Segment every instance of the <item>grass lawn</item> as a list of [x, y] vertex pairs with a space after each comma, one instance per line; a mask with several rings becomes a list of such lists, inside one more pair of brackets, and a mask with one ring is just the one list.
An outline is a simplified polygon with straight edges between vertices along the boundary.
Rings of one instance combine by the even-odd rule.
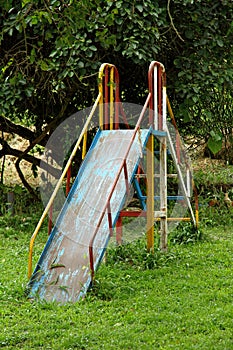
[[[0, 284], [0, 310], [1, 314], [0, 335], [0, 347], [6, 349], [130, 349], [174, 349], [229, 350], [233, 349], [233, 238], [231, 225], [219, 226], [209, 224], [203, 229], [206, 239], [195, 244], [177, 245], [170, 245], [168, 255], [161, 258], [157, 266], [152, 269], [146, 269], [140, 265], [140, 261], [116, 259], [110, 253], [106, 263], [101, 265], [97, 275], [96, 287], [80, 302], [61, 306], [54, 303], [30, 302], [24, 294], [27, 281], [27, 264], [29, 239], [36, 223], [35, 217], [20, 216], [13, 219], [4, 217], [0, 218], [0, 267], [1, 271]], [[41, 235], [36, 242], [35, 255], [38, 255], [43, 246], [43, 239]]]

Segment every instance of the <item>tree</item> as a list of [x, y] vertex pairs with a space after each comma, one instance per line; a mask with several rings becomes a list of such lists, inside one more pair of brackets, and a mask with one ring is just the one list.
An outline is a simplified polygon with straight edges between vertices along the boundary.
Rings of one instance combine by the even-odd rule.
[[[135, 74], [135, 65], [140, 64], [146, 73], [148, 62], [156, 55], [162, 43], [159, 34], [159, 28], [163, 23], [162, 18], [157, 25], [157, 19], [164, 11], [152, 1], [145, 1], [145, 7], [129, 1], [113, 1], [26, 1], [18, 2], [9, 1], [3, 6], [0, 21], [2, 26], [1, 45], [2, 52], [0, 80], [1, 84], [0, 97], [4, 102], [0, 109], [0, 123], [2, 131], [19, 133], [28, 139], [30, 143], [28, 150], [21, 155], [21, 159], [26, 158], [37, 166], [39, 162], [26, 154], [37, 143], [43, 146], [46, 142], [48, 135], [64, 119], [79, 109], [92, 104], [96, 94], [97, 71], [102, 61], [109, 61], [116, 64], [127, 76], [123, 83], [126, 98], [132, 97], [134, 82], [141, 71]], [[2, 137], [1, 141], [2, 145], [1, 156], [9, 154], [19, 157], [19, 152], [11, 148]], [[33, 126], [34, 130], [17, 125], [26, 117], [28, 126]], [[18, 171], [24, 184], [23, 176], [18, 167]], [[145, 83], [141, 89], [145, 94]], [[150, 39], [145, 46], [145, 38]], [[165, 18], [165, 13], [161, 15]]]
[[[49, 136], [59, 123], [76, 111], [92, 104], [96, 96], [97, 74], [100, 64], [107, 61], [116, 65], [120, 71], [121, 85], [124, 99], [128, 102], [144, 104], [147, 86], [147, 73], [149, 62], [155, 59], [163, 62], [167, 71], [170, 96], [174, 103], [179, 125], [189, 133], [218, 139], [219, 128], [212, 129], [216, 104], [216, 94], [223, 96], [220, 120], [229, 122], [232, 113], [226, 108], [226, 103], [232, 99], [232, 21], [233, 3], [226, 0], [196, 0], [146, 0], [142, 2], [129, 0], [78, 0], [60, 0], [19, 1], [9, 0], [1, 3], [0, 23], [1, 27], [0, 90], [0, 98], [3, 102], [0, 106], [1, 145], [0, 157], [10, 154], [18, 158], [17, 169], [24, 184], [29, 188], [19, 167], [20, 159], [25, 159], [33, 164], [34, 171], [40, 160], [28, 153], [38, 144], [44, 146]], [[16, 133], [29, 140], [29, 148], [24, 152], [13, 149], [4, 138], [4, 132]]]
[[[229, 143], [232, 143], [232, 119], [233, 87], [232, 83], [233, 77], [233, 63], [232, 59], [233, 51], [233, 3], [225, 0], [221, 1], [183, 1], [183, 5], [177, 6], [178, 2], [174, 2], [172, 9], [175, 23], [182, 39], [176, 47], [177, 54], [174, 60], [175, 70], [174, 75], [179, 78], [173, 81], [173, 96], [177, 106], [176, 111], [181, 127], [190, 134], [195, 135], [196, 139], [202, 138], [207, 144], [212, 152], [215, 154], [224, 146], [224, 156], [226, 160], [233, 162], [233, 157], [230, 153]], [[183, 14], [181, 17], [181, 6]]]

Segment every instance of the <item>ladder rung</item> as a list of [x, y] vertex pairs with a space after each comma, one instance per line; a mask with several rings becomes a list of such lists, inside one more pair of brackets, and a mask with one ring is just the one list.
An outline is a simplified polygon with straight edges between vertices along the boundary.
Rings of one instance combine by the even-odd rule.
[[153, 129], [152, 133], [154, 136], [159, 137], [166, 137], [167, 136], [167, 132], [166, 131], [154, 130]]
[[[167, 196], [167, 200], [175, 200], [182, 201], [186, 198], [183, 196]], [[154, 200], [160, 200], [160, 196], [154, 196]], [[140, 199], [145, 200], [148, 198], [145, 196], [140, 196]]]
[[[160, 153], [159, 149], [158, 151], [157, 149], [155, 152], [154, 150], [154, 154], [159, 155]], [[167, 148], [167, 154], [170, 155], [171, 155], [170, 149], [169, 151]]]
[[[154, 153], [155, 155], [159, 155], [160, 153], [160, 151], [159, 150], [155, 150]], [[145, 155], [147, 154], [147, 151], [144, 149], [142, 153]], [[167, 149], [167, 154], [170, 155], [171, 155], [171, 153], [169, 149]]]
[[[169, 222], [178, 221], [187, 221], [185, 222], [191, 221], [191, 218], [189, 217], [186, 217], [182, 218], [167, 218], [168, 223]], [[153, 219], [156, 221], [160, 221], [161, 220], [158, 216], [158, 218]]]
[[[178, 174], [167, 174], [167, 177], [170, 178], [177, 178], [178, 176]], [[159, 178], [160, 176], [160, 174], [155, 174], [154, 177]]]
[[166, 218], [166, 213], [163, 211], [154, 211], [154, 217], [155, 219], [160, 218]]
[[[135, 178], [146, 178], [147, 174], [135, 174]], [[167, 177], [170, 178], [177, 178], [178, 176], [178, 174], [167, 174]], [[155, 179], [156, 178], [159, 178], [160, 176], [160, 174], [154, 174]]]
[[[141, 216], [146, 217], [146, 211], [140, 210], [134, 211], [130, 211], [124, 210], [120, 212], [120, 216], [123, 217], [136, 217]], [[190, 217], [178, 218], [168, 217], [167, 220], [168, 222], [177, 221], [191, 221], [191, 219]], [[159, 217], [154, 217], [154, 221], [159, 221], [162, 219]], [[157, 216], [157, 213], [161, 213], [159, 212], [155, 212]]]

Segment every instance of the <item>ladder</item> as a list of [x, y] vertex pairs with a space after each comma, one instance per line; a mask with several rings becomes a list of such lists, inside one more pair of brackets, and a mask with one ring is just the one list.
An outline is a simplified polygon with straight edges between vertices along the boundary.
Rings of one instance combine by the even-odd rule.
[[[147, 145], [144, 151], [146, 158], [146, 171], [142, 173], [140, 168], [134, 179], [133, 184], [142, 209], [141, 211], [130, 211], [122, 210], [120, 214], [116, 227], [116, 234], [119, 245], [122, 240], [122, 218], [128, 216], [135, 217], [144, 215], [147, 219], [147, 247], [149, 251], [154, 251], [154, 225], [157, 221], [160, 225], [160, 249], [167, 252], [168, 230], [168, 223], [172, 222], [191, 221], [196, 228], [198, 224], [198, 199], [193, 179], [189, 160], [184, 150], [169, 100], [166, 93], [166, 75], [164, 66], [160, 62], [154, 61], [150, 64], [148, 75], [149, 94], [147, 100], [149, 111], [149, 121], [152, 131]], [[179, 215], [174, 216], [168, 216], [168, 200], [176, 201], [188, 208], [189, 216]], [[168, 195], [168, 178], [178, 178], [181, 195]], [[176, 173], [168, 173], [168, 156], [170, 156], [174, 166]], [[146, 195], [143, 195], [140, 185], [140, 179], [146, 180], [147, 191]], [[195, 214], [191, 203], [192, 192], [194, 192], [195, 200]], [[159, 160], [156, 171], [155, 170], [155, 155], [158, 155]], [[159, 202], [159, 208], [155, 209], [156, 205], [155, 202]], [[158, 149], [154, 150], [157, 139]], [[170, 117], [170, 122], [168, 122], [167, 112]], [[155, 193], [159, 187], [159, 193]]]

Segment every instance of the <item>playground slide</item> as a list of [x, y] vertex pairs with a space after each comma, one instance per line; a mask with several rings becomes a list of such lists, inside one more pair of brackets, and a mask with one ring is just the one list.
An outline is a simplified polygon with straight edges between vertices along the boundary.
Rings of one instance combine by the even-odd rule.
[[[95, 271], [103, 256], [110, 237], [109, 216], [105, 208], [110, 194], [113, 189], [110, 202], [112, 227], [114, 227], [120, 211], [124, 205], [126, 197], [126, 181], [123, 169], [118, 180], [117, 179], [122, 162], [125, 158], [126, 151], [132, 140], [133, 130], [98, 130], [91, 147], [86, 156], [64, 205], [60, 213], [31, 278], [29, 282], [30, 292], [30, 297], [37, 297], [49, 301], [56, 301], [61, 303], [78, 301], [85, 294], [91, 283], [91, 276], [89, 250], [90, 241], [92, 242], [93, 252], [94, 267]], [[142, 129], [138, 132], [133, 142], [126, 160], [128, 177], [128, 181], [132, 182], [139, 161], [142, 156], [142, 149], [146, 144], [151, 130]]]

